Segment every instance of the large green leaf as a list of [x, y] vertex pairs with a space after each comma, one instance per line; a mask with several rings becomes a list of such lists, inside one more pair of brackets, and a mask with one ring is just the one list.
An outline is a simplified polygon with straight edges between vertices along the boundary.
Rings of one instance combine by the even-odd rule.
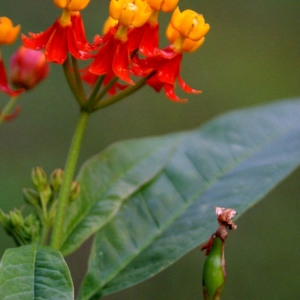
[[0, 264], [0, 292], [1, 300], [15, 299], [30, 300], [38, 299], [43, 300], [70, 300], [74, 298], [73, 286], [68, 267], [64, 260], [63, 256], [58, 252], [48, 247], [44, 247], [33, 244], [30, 245], [9, 249], [5, 251]]
[[[234, 207], [241, 214], [261, 198], [281, 180], [299, 165], [300, 157], [300, 101], [293, 100], [238, 111], [221, 116], [200, 129], [163, 137], [155, 139], [157, 144], [168, 142], [172, 147], [173, 151], [167, 151], [169, 158], [159, 163], [154, 177], [132, 189], [132, 193], [122, 196], [117, 192], [123, 188], [122, 181], [112, 187], [117, 191], [110, 190], [110, 195], [115, 195], [116, 206], [111, 205], [113, 212], [108, 209], [92, 217], [100, 223], [93, 245], [88, 272], [80, 292], [80, 299], [86, 299], [115, 292], [152, 276], [165, 268], [187, 252], [206, 240], [216, 228], [216, 221], [214, 213], [214, 206]], [[81, 182], [84, 193], [81, 197], [97, 195], [97, 190], [104, 189], [102, 180], [97, 181], [102, 165], [102, 160], [98, 158], [88, 162], [81, 172]], [[116, 160], [112, 159], [110, 166], [111, 173], [119, 169], [116, 165], [122, 162], [122, 154]], [[144, 148], [151, 144], [152, 139], [133, 142], [137, 148]], [[102, 201], [106, 203], [105, 193], [93, 200], [99, 208]], [[114, 148], [114, 152], [121, 152], [129, 145], [120, 143]], [[124, 160], [134, 161], [128, 152]], [[106, 160], [110, 161], [109, 153], [105, 152]], [[90, 218], [88, 213], [82, 218]], [[92, 200], [86, 198], [87, 204]], [[118, 197], [123, 197], [121, 202]], [[92, 179], [92, 185], [88, 182]]]
[[65, 255], [70, 253], [80, 246], [86, 239], [111, 220], [119, 210], [121, 206], [130, 196], [136, 192], [144, 185], [155, 177], [162, 169], [173, 152], [178, 139], [169, 137], [164, 139], [159, 138], [145, 139], [141, 142], [140, 140], [129, 141], [112, 145], [100, 154], [89, 160], [87, 164], [83, 167], [77, 179], [81, 185], [80, 195], [68, 208], [68, 213], [65, 225], [65, 237], [61, 250]]

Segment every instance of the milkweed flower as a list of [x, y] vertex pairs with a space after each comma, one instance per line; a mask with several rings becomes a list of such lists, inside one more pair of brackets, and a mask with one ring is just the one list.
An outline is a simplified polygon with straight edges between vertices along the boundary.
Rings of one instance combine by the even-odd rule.
[[15, 42], [20, 31], [20, 25], [14, 26], [13, 27], [13, 23], [9, 18], [5, 17], [0, 17], [0, 90], [5, 93], [11, 96], [16, 96], [23, 92], [23, 90], [24, 89], [14, 90], [10, 87], [8, 83], [6, 71], [4, 63], [2, 59], [1, 50], [1, 46], [4, 45], [9, 45]]
[[29, 33], [29, 37], [23, 35], [22, 40], [25, 47], [35, 50], [45, 49], [45, 56], [47, 61], [62, 64], [66, 59], [69, 52], [77, 59], [87, 59], [92, 56], [88, 53], [94, 49], [94, 45], [89, 44], [86, 38], [84, 26], [81, 16], [80, 11], [88, 5], [89, 0], [75, 0], [71, 1], [63, 0], [54, 0], [54, 4], [58, 7], [63, 9], [61, 16], [47, 29], [43, 32], [39, 33]]
[[17, 50], [10, 58], [10, 75], [11, 81], [16, 87], [20, 87], [24, 88], [28, 90], [34, 87], [49, 74], [49, 66], [46, 60], [43, 52], [35, 50], [28, 49], [21, 45]]
[[167, 13], [173, 11], [176, 7], [178, 3], [178, 0], [147, 0], [150, 7], [152, 11], [150, 16], [148, 20], [145, 24], [142, 29], [143, 31], [141, 40], [139, 44], [139, 51], [145, 56], [153, 56], [159, 52], [158, 46], [159, 48], [159, 27], [158, 16], [160, 11]]
[[159, 51], [157, 55], [143, 59], [135, 59], [136, 64], [133, 69], [136, 75], [144, 76], [145, 74], [149, 74], [155, 70], [155, 75], [150, 78], [146, 83], [151, 86], [157, 91], [159, 91], [164, 88], [166, 96], [172, 100], [184, 102], [187, 99], [180, 99], [175, 93], [175, 84], [177, 79], [179, 85], [185, 92], [197, 94], [201, 91], [192, 88], [184, 82], [180, 75], [180, 71], [183, 54], [183, 52], [193, 52], [203, 44], [205, 35], [210, 29], [209, 24], [206, 24], [203, 16], [191, 10], [186, 10], [181, 13], [178, 7], [177, 7], [172, 15], [171, 21], [167, 28], [166, 35], [171, 43], [172, 44]]
[[143, 0], [111, 0], [109, 10], [110, 17], [115, 20], [117, 20], [117, 25], [110, 27], [107, 33], [103, 37], [103, 45], [99, 50], [89, 68], [89, 72], [98, 75], [113, 74], [122, 80], [129, 84], [135, 84], [130, 77], [130, 72], [131, 58], [130, 58], [132, 47], [132, 41], [128, 42], [128, 33], [130, 29], [141, 27], [148, 19], [151, 13], [151, 11], [147, 2]]

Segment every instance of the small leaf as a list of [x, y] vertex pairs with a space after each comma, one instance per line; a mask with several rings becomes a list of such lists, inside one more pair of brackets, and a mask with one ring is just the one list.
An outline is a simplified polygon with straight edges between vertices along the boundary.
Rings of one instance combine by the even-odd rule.
[[[122, 202], [117, 199], [123, 194], [118, 194], [120, 186], [116, 181], [108, 195], [120, 195], [112, 200], [116, 202], [114, 212], [109, 214], [109, 209], [102, 214], [100, 209], [93, 217], [101, 224], [95, 237], [89, 262], [89, 269], [80, 291], [80, 299], [89, 299], [96, 295], [104, 295], [118, 291], [152, 276], [164, 269], [193, 248], [202, 243], [216, 230], [214, 206], [230, 207], [236, 210], [239, 216], [260, 199], [300, 164], [300, 100], [296, 101], [287, 101], [226, 114], [210, 122], [203, 128], [174, 135], [161, 137], [155, 140], [158, 145], [167, 140], [172, 146], [173, 150], [168, 152], [168, 158], [162, 166], [160, 161], [155, 176], [132, 189], [133, 192], [122, 196]], [[87, 163], [81, 171], [81, 185], [85, 192], [81, 197], [94, 197], [94, 206], [101, 207], [101, 202], [106, 203], [106, 194], [96, 190], [102, 187], [100, 183], [97, 187], [93, 169], [101, 169], [102, 160], [98, 159]], [[123, 144], [119, 143], [114, 149], [115, 153], [120, 151], [120, 158], [116, 161], [106, 151], [106, 159], [110, 164], [106, 163], [110, 168], [110, 178], [114, 178], [113, 174], [122, 159]], [[145, 147], [147, 140], [133, 142], [138, 149], [140, 143]], [[134, 160], [129, 153], [123, 160]], [[155, 167], [148, 163], [148, 167]], [[91, 199], [85, 199], [89, 203]]]
[[7, 249], [2, 258], [0, 265], [0, 290], [1, 300], [15, 299], [30, 300], [36, 299], [55, 300], [69, 300], [74, 299], [73, 285], [69, 270], [61, 254], [49, 247], [43, 247], [35, 244], [15, 248]]

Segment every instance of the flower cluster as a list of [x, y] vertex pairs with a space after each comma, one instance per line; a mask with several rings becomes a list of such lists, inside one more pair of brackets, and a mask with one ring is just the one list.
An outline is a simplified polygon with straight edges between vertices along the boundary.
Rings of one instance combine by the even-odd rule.
[[[115, 101], [142, 87], [146, 83], [157, 91], [164, 90], [167, 97], [175, 101], [185, 101], [175, 94], [176, 81], [182, 89], [189, 93], [197, 93], [201, 92], [188, 86], [180, 76], [180, 71], [183, 52], [193, 52], [203, 43], [204, 37], [210, 28], [201, 15], [191, 10], [180, 11], [178, 7], [178, 0], [111, 0], [109, 6], [109, 16], [103, 27], [103, 36], [96, 35], [92, 43], [87, 40], [81, 12], [88, 4], [90, 0], [54, 0], [54, 4], [62, 9], [62, 13], [48, 29], [40, 33], [31, 33], [27, 36], [23, 35], [22, 40], [25, 47], [35, 50], [44, 49], [46, 60], [52, 62], [63, 65], [70, 86], [81, 107], [93, 111], [107, 105], [109, 101], [102, 99], [108, 92]], [[159, 27], [158, 16], [160, 11], [167, 12], [173, 12], [170, 23], [166, 31], [166, 35], [170, 43], [167, 47], [159, 48]], [[91, 85], [91, 91], [89, 96], [85, 96], [85, 91], [82, 85], [83, 81]], [[76, 60], [88, 60], [87, 66], [79, 71]], [[70, 65], [69, 56], [72, 60], [72, 66]]]

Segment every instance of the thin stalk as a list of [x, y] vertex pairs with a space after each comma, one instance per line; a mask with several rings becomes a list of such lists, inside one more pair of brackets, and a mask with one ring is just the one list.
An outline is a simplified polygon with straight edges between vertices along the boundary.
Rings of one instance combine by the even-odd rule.
[[131, 94], [135, 92], [145, 85], [146, 81], [156, 73], [154, 71], [147, 76], [139, 81], [134, 85], [128, 87], [122, 91], [111, 97], [105, 99], [99, 102], [95, 109], [96, 110], [100, 109], [117, 102], [121, 100]]
[[86, 97], [83, 85], [81, 78], [79, 69], [77, 59], [73, 56], [71, 56], [72, 63], [73, 67], [74, 74], [77, 86], [77, 89], [81, 99], [84, 99], [86, 102]]
[[55, 249], [59, 250], [61, 246], [61, 242], [63, 237], [63, 228], [66, 211], [69, 200], [70, 189], [74, 175], [77, 162], [82, 142], [83, 137], [90, 114], [87, 112], [81, 111], [78, 123], [74, 133], [73, 139], [71, 144], [68, 157], [66, 163], [63, 179], [58, 198], [57, 211], [54, 221], [52, 234], [51, 239], [51, 246]]
[[83, 97], [80, 93], [78, 89], [77, 83], [74, 77], [74, 76], [70, 62], [69, 58], [68, 56], [63, 64], [63, 69], [65, 77], [72, 93], [80, 106], [81, 107], [84, 105], [85, 101], [85, 96]]
[[107, 93], [112, 86], [118, 81], [118, 77], [116, 76], [114, 77], [110, 80], [110, 81], [99, 93], [95, 99], [94, 103], [98, 103]]
[[9, 101], [7, 103], [3, 110], [1, 111], [0, 116], [0, 125], [5, 121], [5, 117], [10, 113], [15, 105], [18, 98], [17, 96], [13, 96], [15, 97], [11, 97]]
[[96, 97], [98, 93], [100, 88], [101, 88], [103, 81], [105, 77], [105, 75], [103, 75], [99, 77], [96, 82], [88, 98], [88, 104], [91, 108], [94, 104], [94, 102]]

